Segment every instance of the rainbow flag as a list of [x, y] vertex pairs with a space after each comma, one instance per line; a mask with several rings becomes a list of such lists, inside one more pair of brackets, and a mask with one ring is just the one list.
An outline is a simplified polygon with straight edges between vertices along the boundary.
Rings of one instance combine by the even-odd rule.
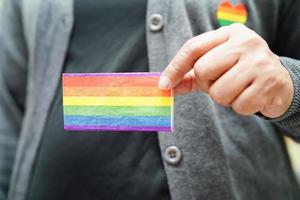
[[245, 24], [247, 21], [247, 14], [248, 16], [247, 10], [245, 5], [241, 3], [239, 3], [235, 6], [229, 1], [225, 1], [222, 1], [218, 7], [216, 15], [220, 25], [223, 26], [229, 25], [233, 23], [240, 23]]
[[64, 120], [64, 129], [75, 131], [168, 131], [172, 131], [173, 123], [173, 105], [174, 99], [172, 90], [159, 90], [158, 84], [160, 73], [63, 73], [63, 98]]

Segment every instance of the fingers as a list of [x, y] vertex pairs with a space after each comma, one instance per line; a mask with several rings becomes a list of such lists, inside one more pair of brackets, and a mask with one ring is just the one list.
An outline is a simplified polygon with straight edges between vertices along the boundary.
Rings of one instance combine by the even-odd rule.
[[[207, 93], [214, 82], [216, 80], [238, 62], [239, 56], [237, 52], [233, 50], [232, 46], [228, 41], [222, 44], [211, 50], [205, 54], [199, 59], [195, 62], [193, 70], [186, 74], [182, 81], [175, 87], [175, 94], [183, 94], [191, 92], [199, 91], [200, 90]], [[235, 75], [230, 76], [235, 79], [238, 74], [240, 73], [236, 72], [241, 68], [235, 69]]]
[[255, 77], [255, 75], [252, 70], [250, 70], [243, 64], [239, 63], [233, 67], [219, 78], [217, 81], [215, 81], [209, 89], [209, 95], [218, 103], [224, 106], [230, 106], [235, 99], [254, 81]]
[[269, 100], [267, 92], [268, 91], [264, 89], [264, 85], [260, 83], [258, 82], [259, 81], [255, 82], [243, 91], [232, 104], [232, 109], [238, 114], [247, 116], [251, 115], [260, 111], [268, 104]]
[[175, 95], [179, 95], [199, 91], [199, 89], [196, 82], [195, 75], [193, 70], [191, 70], [191, 71], [187, 73], [183, 79], [174, 89]]
[[159, 84], [160, 89], [170, 89], [176, 86], [180, 82], [184, 79], [186, 73], [188, 73], [193, 67], [197, 59], [206, 53], [210, 50], [223, 43], [228, 40], [228, 33], [225, 28], [220, 28], [220, 29], [212, 31], [205, 33], [193, 38], [186, 42], [173, 59], [162, 74]]
[[210, 86], [211, 85], [207, 83], [211, 83], [216, 80], [237, 63], [239, 59], [239, 52], [235, 49], [231, 43], [232, 42], [226, 42], [222, 44], [211, 50], [204, 55], [199, 59], [195, 62], [194, 69], [195, 73], [197, 82], [201, 90], [207, 93], [208, 93], [209, 88]]
[[195, 71], [199, 78], [207, 79], [212, 80], [216, 80], [223, 74], [238, 62], [239, 56], [240, 56], [238, 51], [236, 50], [231, 42], [227, 42], [222, 44], [208, 52], [200, 58], [197, 61], [194, 66]]

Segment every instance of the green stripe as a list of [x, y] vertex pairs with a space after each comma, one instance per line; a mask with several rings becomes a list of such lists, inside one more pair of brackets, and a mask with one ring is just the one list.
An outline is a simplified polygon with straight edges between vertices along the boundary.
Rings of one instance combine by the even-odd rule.
[[64, 115], [74, 115], [95, 116], [99, 115], [112, 116], [170, 116], [171, 114], [171, 108], [168, 106], [144, 106], [146, 107], [140, 106], [132, 106], [128, 107], [122, 106], [64, 106]]
[[232, 21], [231, 21], [219, 19], [220, 20], [218, 20], [220, 25], [222, 26], [226, 26], [236, 22]]

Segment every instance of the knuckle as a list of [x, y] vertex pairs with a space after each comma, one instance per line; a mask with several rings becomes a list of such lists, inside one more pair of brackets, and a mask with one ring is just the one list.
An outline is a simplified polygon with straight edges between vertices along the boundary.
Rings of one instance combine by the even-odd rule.
[[208, 71], [210, 71], [203, 66], [205, 65], [203, 65], [199, 62], [197, 62], [194, 67], [194, 70], [196, 74], [200, 80], [206, 80], [209, 73]]
[[268, 67], [269, 67], [269, 63], [270, 64], [268, 60], [264, 58], [266, 57], [263, 56], [258, 54], [257, 57], [256, 56], [254, 63], [253, 61], [254, 67], [256, 67], [260, 69], [265, 68], [265, 69], [266, 70], [270, 70], [268, 69], [266, 69]]
[[280, 80], [276, 79], [278, 78], [273, 76], [268, 76], [266, 79], [265, 83], [265, 87], [269, 88], [273, 88], [275, 86], [279, 84]]
[[200, 72], [198, 71], [200, 70], [195, 68], [194, 70], [195, 74], [195, 78], [196, 80], [197, 86], [200, 90], [201, 91], [207, 93], [209, 93], [209, 89], [212, 84], [212, 81], [205, 79], [207, 78], [203, 75], [202, 71]]
[[261, 50], [260, 52], [256, 54], [255, 59], [253, 62], [255, 67], [263, 68], [267, 68], [271, 69], [275, 68], [273, 66], [272, 59], [269, 59], [271, 55], [270, 51], [263, 49], [265, 50]]
[[274, 100], [272, 102], [272, 107], [279, 108], [283, 107], [284, 105], [284, 100], [281, 98], [274, 98]]
[[232, 104], [232, 108], [234, 111], [235, 112], [240, 115], [244, 115], [242, 116], [248, 115], [246, 108], [247, 108], [246, 104], [241, 102], [235, 102]]
[[254, 31], [250, 29], [243, 24], [237, 23], [236, 23], [229, 25], [229, 26], [232, 37], [234, 35], [236, 39], [240, 41], [241, 45], [246, 45], [249, 49], [249, 45], [250, 47], [259, 46], [268, 46], [265, 40], [259, 35]]
[[202, 64], [196, 63], [194, 66], [193, 71], [194, 69], [195, 75], [196, 77], [201, 80], [204, 80], [205, 76], [204, 78], [203, 73], [206, 73], [201, 69], [203, 69], [201, 65]]
[[265, 86], [269, 91], [273, 89], [276, 90], [274, 89], [278, 90], [281, 90], [286, 84], [285, 80], [283, 79], [279, 76], [278, 76], [273, 75], [266, 78]]
[[194, 70], [196, 74], [200, 80], [214, 80], [214, 75], [213, 77], [214, 72], [213, 72], [212, 68], [202, 62], [196, 62], [194, 66]]
[[180, 65], [178, 61], [174, 60], [174, 62], [171, 66], [172, 73], [175, 74], [180, 74], [180, 75], [184, 74], [184, 70]]
[[192, 38], [188, 40], [182, 47], [177, 55], [179, 57], [183, 60], [183, 59], [188, 60], [192, 62], [195, 62], [197, 58], [196, 59], [197, 46], [198, 46], [196, 42], [196, 39]]
[[228, 106], [229, 104], [229, 103], [226, 98], [224, 94], [221, 92], [220, 91], [220, 90], [213, 86], [209, 89], [209, 91], [208, 92], [212, 99], [219, 104], [223, 106]]
[[252, 50], [259, 48], [265, 48], [267, 46], [266, 43], [263, 38], [261, 38], [258, 34], [251, 30], [244, 33], [239, 33], [244, 35], [235, 38], [238, 42], [239, 46], [243, 47], [247, 49], [254, 49]]
[[231, 48], [227, 50], [229, 51], [225, 52], [229, 55], [227, 56], [238, 58], [240, 57], [241, 53], [240, 49], [236, 48]]
[[244, 38], [243, 43], [245, 45], [249, 48], [250, 47], [256, 47], [261, 45], [262, 44], [262, 40], [255, 34], [249, 34], [248, 36]]
[[266, 106], [270, 104], [270, 99], [267, 97], [262, 97], [259, 103], [260, 110], [261, 110]]
[[183, 51], [187, 53], [188, 52], [190, 52], [196, 48], [197, 44], [195, 38], [191, 38], [187, 40], [183, 46]]

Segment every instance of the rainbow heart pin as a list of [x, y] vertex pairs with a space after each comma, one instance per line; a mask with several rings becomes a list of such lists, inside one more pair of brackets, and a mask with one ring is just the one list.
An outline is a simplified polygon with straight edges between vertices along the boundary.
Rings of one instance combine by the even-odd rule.
[[234, 5], [229, 1], [231, 0], [222, 0], [217, 9], [216, 16], [220, 25], [223, 26], [229, 25], [233, 23], [240, 23], [245, 24], [247, 21], [248, 16], [248, 12], [246, 7], [240, 0], [238, 4]]

